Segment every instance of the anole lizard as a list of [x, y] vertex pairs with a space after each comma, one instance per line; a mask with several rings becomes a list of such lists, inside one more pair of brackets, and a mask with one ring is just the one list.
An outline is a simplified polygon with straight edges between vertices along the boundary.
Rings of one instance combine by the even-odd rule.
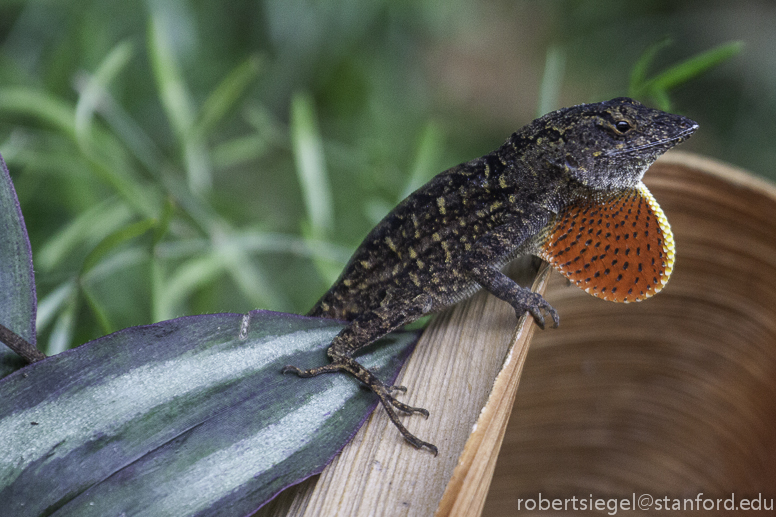
[[429, 414], [425, 409], [408, 406], [391, 395], [392, 391], [406, 391], [405, 387], [386, 385], [353, 358], [354, 353], [402, 325], [461, 301], [482, 287], [513, 306], [518, 318], [527, 310], [542, 329], [546, 313], [557, 327], [558, 313], [542, 296], [516, 284], [499, 269], [518, 255], [529, 254], [540, 256], [591, 295], [619, 302], [641, 301], [662, 289], [673, 269], [674, 245], [670, 227], [662, 211], [641, 180], [646, 170], [661, 154], [689, 137], [699, 126], [688, 118], [652, 109], [625, 97], [595, 104], [584, 104], [551, 112], [518, 130], [499, 148], [484, 156], [446, 170], [406, 198], [371, 231], [354, 254], [337, 281], [310, 311], [309, 315], [347, 320], [351, 323], [334, 338], [327, 352], [332, 363], [308, 370], [286, 365], [282, 372], [293, 372], [303, 377], [341, 371], [349, 372], [376, 394], [394, 424], [410, 444], [437, 453], [437, 447], [410, 434], [395, 412]]

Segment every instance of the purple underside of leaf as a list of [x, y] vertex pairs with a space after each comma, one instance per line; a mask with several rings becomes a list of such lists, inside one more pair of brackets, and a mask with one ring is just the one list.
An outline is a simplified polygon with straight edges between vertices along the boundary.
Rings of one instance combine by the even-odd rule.
[[[346, 375], [324, 375], [309, 379], [279, 373], [287, 363], [306, 368], [327, 363], [325, 349], [344, 324], [336, 321], [256, 310], [248, 315], [220, 314], [188, 317], [124, 330], [31, 365], [0, 381], [0, 441], [0, 501], [15, 515], [183, 515], [247, 515], [285, 488], [319, 472], [353, 435], [375, 407], [376, 397]], [[393, 382], [417, 338], [417, 332], [392, 334], [359, 358], [366, 366], [375, 368], [386, 382]]]
[[[0, 323], [32, 344], [36, 343], [35, 319], [36, 315], [36, 297], [34, 276], [30, 243], [17, 197], [9, 173], [3, 160], [0, 155]], [[3, 345], [0, 349], [0, 376], [4, 373], [7, 355], [13, 353]]]

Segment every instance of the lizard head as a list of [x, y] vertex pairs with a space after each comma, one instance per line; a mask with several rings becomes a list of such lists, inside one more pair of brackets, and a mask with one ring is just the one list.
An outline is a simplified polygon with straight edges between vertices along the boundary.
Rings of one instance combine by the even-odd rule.
[[587, 188], [609, 191], [624, 189], [636, 186], [650, 165], [663, 153], [688, 138], [698, 128], [698, 124], [688, 118], [649, 108], [634, 100], [625, 97], [594, 104], [585, 104], [559, 110], [548, 114], [534, 122], [540, 126], [534, 128], [535, 134], [547, 136], [546, 144], [538, 146], [546, 151], [545, 158]]

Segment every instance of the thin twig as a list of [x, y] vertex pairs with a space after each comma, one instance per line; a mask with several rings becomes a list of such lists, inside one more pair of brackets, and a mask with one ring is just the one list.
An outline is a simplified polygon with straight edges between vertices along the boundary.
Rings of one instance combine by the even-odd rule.
[[0, 342], [4, 343], [12, 350], [18, 354], [29, 363], [32, 363], [46, 358], [46, 356], [33, 345], [0, 323]]

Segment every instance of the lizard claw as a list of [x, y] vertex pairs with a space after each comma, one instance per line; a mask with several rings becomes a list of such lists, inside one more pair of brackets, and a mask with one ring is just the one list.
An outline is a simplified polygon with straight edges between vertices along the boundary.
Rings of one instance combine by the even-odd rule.
[[304, 375], [305, 371], [295, 366], [289, 365], [287, 365], [282, 368], [281, 372], [282, 374], [291, 373], [296, 373], [299, 377], [304, 377]]
[[524, 307], [516, 307], [516, 311], [518, 318], [526, 311], [533, 317], [535, 322], [541, 329], [545, 329], [545, 319], [542, 313], [542, 311], [546, 312], [553, 320], [552, 328], [557, 328], [559, 325], [559, 316], [556, 310], [540, 295], [536, 293], [533, 293], [532, 300]]
[[436, 446], [428, 442], [423, 441], [412, 435], [409, 436], [405, 435], [405, 440], [415, 447], [419, 449], [424, 448], [424, 447], [434, 454], [434, 456], [438, 456], [438, 450]]

